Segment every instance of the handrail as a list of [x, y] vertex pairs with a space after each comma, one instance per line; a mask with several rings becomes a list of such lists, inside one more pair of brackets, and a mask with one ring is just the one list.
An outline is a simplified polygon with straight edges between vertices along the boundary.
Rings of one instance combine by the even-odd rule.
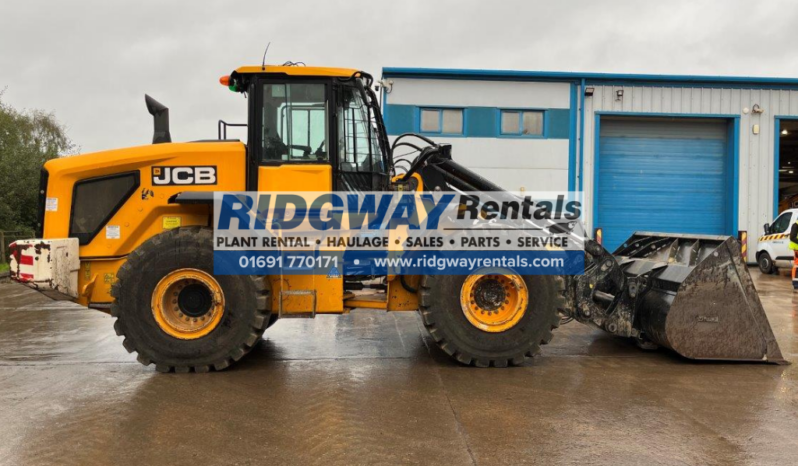
[[229, 123], [221, 119], [218, 121], [217, 136], [219, 140], [227, 140], [227, 127], [246, 127], [249, 125], [242, 123]]

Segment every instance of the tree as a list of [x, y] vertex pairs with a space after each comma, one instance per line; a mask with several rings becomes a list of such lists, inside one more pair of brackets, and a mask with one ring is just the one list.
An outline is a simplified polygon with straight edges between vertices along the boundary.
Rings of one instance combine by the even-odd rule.
[[2, 101], [2, 91], [0, 91], [0, 230], [32, 230], [36, 227], [39, 184], [42, 165], [48, 160], [75, 152], [75, 147], [66, 135], [64, 127], [56, 120], [53, 114], [38, 110], [26, 111], [18, 111]]

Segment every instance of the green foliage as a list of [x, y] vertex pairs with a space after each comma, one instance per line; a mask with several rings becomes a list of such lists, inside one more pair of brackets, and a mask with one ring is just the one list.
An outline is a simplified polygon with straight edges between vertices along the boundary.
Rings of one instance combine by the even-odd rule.
[[29, 111], [18, 111], [3, 102], [0, 91], [0, 230], [34, 230], [36, 223], [40, 173], [42, 166], [47, 160], [74, 152], [74, 146], [66, 135], [63, 127], [52, 114], [37, 110]]

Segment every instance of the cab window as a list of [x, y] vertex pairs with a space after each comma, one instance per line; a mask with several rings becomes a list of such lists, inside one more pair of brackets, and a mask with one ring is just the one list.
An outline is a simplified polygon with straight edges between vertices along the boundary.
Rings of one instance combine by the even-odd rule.
[[376, 135], [369, 116], [369, 111], [358, 90], [352, 87], [344, 87], [341, 92], [341, 97], [337, 111], [338, 115], [338, 145], [340, 169], [346, 172], [372, 172], [380, 169], [378, 156], [380, 152]]
[[790, 222], [792, 215], [790, 212], [787, 212], [778, 217], [773, 223], [769, 230], [771, 234], [781, 233], [785, 233], [791, 227]]
[[261, 162], [328, 162], [327, 106], [326, 86], [322, 84], [292, 83], [271, 83], [263, 85], [262, 138]]

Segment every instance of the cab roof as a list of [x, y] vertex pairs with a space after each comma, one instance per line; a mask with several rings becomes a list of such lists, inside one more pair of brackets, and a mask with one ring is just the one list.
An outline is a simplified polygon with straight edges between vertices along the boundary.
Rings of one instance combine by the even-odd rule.
[[283, 74], [295, 76], [308, 76], [331, 77], [337, 77], [348, 78], [359, 71], [355, 69], [324, 67], [296, 66], [287, 66], [265, 65], [265, 67], [261, 66], [241, 66], [234, 71], [239, 74], [259, 74], [263, 73], [274, 74]]

